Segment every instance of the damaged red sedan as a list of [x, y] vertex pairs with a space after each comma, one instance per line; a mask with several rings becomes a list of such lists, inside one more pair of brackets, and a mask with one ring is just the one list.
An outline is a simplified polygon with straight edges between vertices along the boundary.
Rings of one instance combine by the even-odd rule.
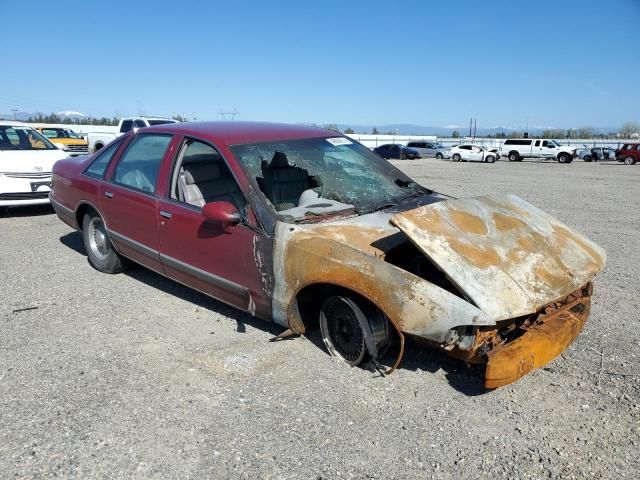
[[257, 123], [174, 123], [142, 129], [119, 138], [92, 156], [61, 159], [53, 169], [52, 205], [60, 219], [82, 232], [89, 261], [99, 271], [117, 274], [132, 261], [263, 319], [277, 323], [290, 333], [303, 333], [318, 326], [329, 353], [348, 365], [377, 360], [393, 338], [399, 339], [399, 353], [392, 370], [401, 362], [405, 336], [421, 338], [468, 362], [486, 364], [485, 385], [491, 389], [514, 381], [560, 354], [579, 334], [589, 313], [593, 277], [605, 266], [604, 250], [549, 215], [516, 196], [492, 194], [475, 198], [455, 199], [423, 187], [359, 143], [334, 132], [311, 127]]

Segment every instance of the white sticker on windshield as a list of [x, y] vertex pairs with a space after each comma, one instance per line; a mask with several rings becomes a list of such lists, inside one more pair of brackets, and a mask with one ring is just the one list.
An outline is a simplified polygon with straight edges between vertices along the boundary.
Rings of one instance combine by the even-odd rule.
[[352, 142], [346, 138], [342, 137], [334, 137], [332, 138], [327, 138], [326, 140], [330, 143], [335, 146], [352, 144]]

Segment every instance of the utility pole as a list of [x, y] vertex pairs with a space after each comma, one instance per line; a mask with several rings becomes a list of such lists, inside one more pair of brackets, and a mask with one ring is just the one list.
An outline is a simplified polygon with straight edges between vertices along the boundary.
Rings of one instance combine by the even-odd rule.
[[10, 111], [12, 112], [14, 117], [14, 121], [18, 119], [17, 118], [16, 115], [18, 110], [16, 109], [11, 109]]
[[235, 120], [235, 117], [240, 115], [235, 107], [233, 111], [224, 111], [221, 109], [218, 113], [218, 114], [222, 120], [228, 120], [228, 117], [231, 117], [231, 120]]

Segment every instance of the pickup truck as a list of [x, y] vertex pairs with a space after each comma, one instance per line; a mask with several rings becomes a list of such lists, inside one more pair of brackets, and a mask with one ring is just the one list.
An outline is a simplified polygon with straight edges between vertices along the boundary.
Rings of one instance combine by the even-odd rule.
[[500, 154], [512, 161], [520, 161], [524, 158], [554, 159], [561, 163], [571, 163], [575, 157], [576, 149], [561, 145], [554, 140], [529, 138], [525, 139], [507, 139], [501, 147]]
[[139, 128], [171, 123], [178, 123], [177, 120], [165, 118], [149, 117], [128, 117], [120, 120], [115, 132], [113, 133], [89, 133], [87, 139], [90, 152], [94, 152], [102, 148], [116, 138], [132, 130], [136, 130]]

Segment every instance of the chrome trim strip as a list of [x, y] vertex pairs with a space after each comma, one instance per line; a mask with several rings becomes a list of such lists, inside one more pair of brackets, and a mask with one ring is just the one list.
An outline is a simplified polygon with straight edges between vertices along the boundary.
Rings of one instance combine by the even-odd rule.
[[109, 235], [114, 239], [135, 250], [142, 254], [152, 258], [158, 261], [160, 260], [160, 256], [159, 252], [143, 244], [111, 230], [108, 230]]
[[205, 271], [163, 254], [160, 254], [161, 262], [167, 266], [175, 269], [218, 287], [239, 296], [249, 296], [249, 290], [242, 286], [216, 275]]

